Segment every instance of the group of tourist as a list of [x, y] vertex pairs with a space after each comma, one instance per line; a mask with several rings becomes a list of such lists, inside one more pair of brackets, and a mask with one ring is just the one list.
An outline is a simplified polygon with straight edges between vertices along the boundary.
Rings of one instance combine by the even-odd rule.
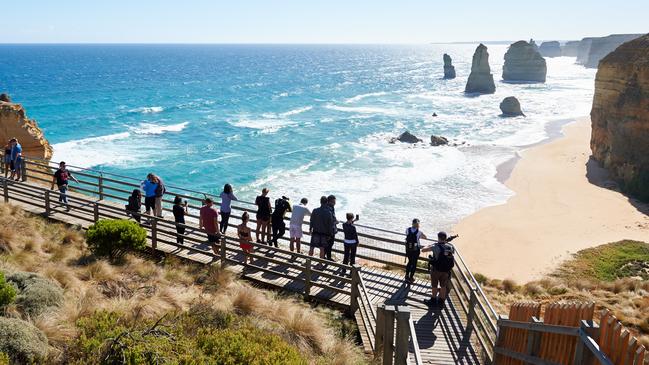
[[6, 179], [9, 175], [9, 179], [19, 181], [22, 175], [22, 147], [17, 138], [11, 138], [4, 147], [4, 161], [3, 159], [5, 177]]

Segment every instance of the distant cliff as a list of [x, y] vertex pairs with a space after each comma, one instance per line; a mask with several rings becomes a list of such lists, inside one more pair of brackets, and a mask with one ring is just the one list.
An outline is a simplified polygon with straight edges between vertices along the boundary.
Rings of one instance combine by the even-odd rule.
[[23, 148], [23, 155], [30, 157], [34, 157], [50, 159], [52, 155], [52, 148], [35, 121], [26, 117], [25, 112], [22, 105], [3, 101], [0, 101], [0, 143], [3, 147], [9, 139], [14, 137], [18, 139]]
[[580, 41], [568, 41], [561, 47], [562, 55], [562, 56], [571, 57], [577, 57], [580, 43]]
[[629, 41], [642, 36], [642, 34], [615, 34], [604, 37], [591, 37], [582, 39], [578, 48], [577, 63], [581, 64], [588, 68], [597, 68], [599, 61], [622, 44]]
[[591, 148], [594, 158], [608, 168], [613, 177], [620, 181], [624, 190], [649, 202], [649, 34], [618, 46], [616, 50], [604, 57], [599, 64], [595, 84], [595, 92], [591, 114], [592, 126]]

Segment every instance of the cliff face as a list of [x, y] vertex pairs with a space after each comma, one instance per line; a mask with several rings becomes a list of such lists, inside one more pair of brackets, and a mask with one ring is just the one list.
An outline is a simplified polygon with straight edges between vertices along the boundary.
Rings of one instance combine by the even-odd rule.
[[649, 34], [620, 46], [601, 60], [595, 82], [595, 92], [591, 114], [592, 126], [591, 148], [594, 158], [608, 168], [613, 177], [619, 180], [626, 191], [649, 202]]
[[551, 41], [547, 42], [543, 42], [539, 48], [539, 51], [543, 57], [557, 57], [561, 56], [561, 50], [560, 43], [557, 41]]
[[562, 56], [571, 57], [577, 57], [579, 49], [580, 41], [567, 41], [561, 48]]
[[27, 118], [22, 105], [0, 101], [0, 143], [3, 147], [8, 140], [14, 137], [18, 139], [23, 148], [23, 155], [29, 157], [34, 157], [46, 159], [50, 159], [52, 155], [52, 148], [35, 121]]
[[502, 78], [507, 81], [524, 81], [545, 82], [547, 70], [546, 61], [532, 44], [525, 41], [519, 41], [512, 44], [509, 48], [504, 57], [504, 62]]
[[495, 84], [491, 73], [488, 59], [489, 55], [487, 51], [487, 47], [482, 44], [480, 44], [477, 48], [473, 56], [471, 72], [468, 79], [465, 89], [465, 93], [478, 93], [489, 94], [495, 92]]
[[581, 64], [588, 68], [597, 68], [600, 60], [613, 51], [622, 44], [642, 36], [642, 34], [616, 34], [604, 37], [584, 38], [580, 43], [578, 50], [577, 63]]

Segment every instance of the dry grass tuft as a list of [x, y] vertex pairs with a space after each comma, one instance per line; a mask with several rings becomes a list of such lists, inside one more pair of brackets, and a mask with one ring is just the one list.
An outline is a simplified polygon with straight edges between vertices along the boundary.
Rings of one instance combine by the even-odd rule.
[[196, 281], [198, 284], [202, 284], [204, 287], [206, 292], [213, 292], [219, 289], [223, 289], [228, 287], [233, 281], [235, 277], [234, 273], [226, 267], [225, 269], [219, 265], [211, 265], [206, 274], [198, 277]]
[[231, 301], [234, 308], [237, 312], [244, 315], [248, 315], [262, 312], [268, 301], [266, 297], [258, 291], [246, 285], [238, 285], [231, 296]]
[[16, 237], [16, 233], [14, 229], [8, 224], [4, 224], [0, 229], [0, 253], [10, 253], [14, 251], [13, 243]]
[[501, 286], [502, 284], [502, 289], [507, 293], [514, 293], [518, 291], [519, 287], [515, 281], [511, 279], [506, 279], [502, 281]]
[[90, 264], [84, 268], [81, 272], [79, 276], [82, 280], [87, 281], [91, 280], [96, 282], [112, 280], [116, 278], [116, 271], [114, 267], [104, 260], [99, 260]]

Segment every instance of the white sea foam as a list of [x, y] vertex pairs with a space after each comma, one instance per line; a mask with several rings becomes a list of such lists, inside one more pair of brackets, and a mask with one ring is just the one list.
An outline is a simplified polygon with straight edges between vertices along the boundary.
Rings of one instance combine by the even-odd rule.
[[298, 108], [279, 114], [282, 117], [288, 117], [294, 115], [300, 114], [308, 111], [313, 109], [313, 107], [311, 106], [307, 106]]
[[179, 132], [183, 130], [190, 122], [183, 122], [178, 124], [166, 125], [160, 125], [152, 123], [140, 123], [140, 125], [131, 129], [133, 133], [141, 135], [155, 135], [162, 134], [168, 132]]
[[94, 137], [54, 144], [53, 147], [54, 152], [53, 161], [65, 161], [71, 165], [86, 167], [90, 167], [100, 165], [118, 165], [135, 160], [135, 155], [127, 151], [133, 147], [127, 142], [131, 135], [128, 131], [104, 136]]
[[160, 106], [153, 106], [149, 107], [142, 107], [136, 108], [129, 110], [129, 113], [137, 113], [148, 114], [159, 113], [165, 110], [164, 109], [164, 108]]
[[390, 109], [378, 107], [366, 106], [350, 107], [352, 106], [343, 106], [328, 104], [325, 106], [327, 109], [350, 113], [371, 114], [397, 115], [401, 112], [396, 109]]
[[282, 128], [293, 125], [296, 123], [290, 120], [275, 118], [254, 119], [250, 118], [243, 118], [234, 122], [230, 122], [231, 125], [242, 128], [247, 128], [260, 130], [263, 133], [272, 133], [277, 131]]
[[373, 92], [371, 93], [367, 93], [354, 96], [345, 100], [345, 103], [354, 103], [364, 99], [370, 97], [382, 96], [387, 95], [387, 92]]

